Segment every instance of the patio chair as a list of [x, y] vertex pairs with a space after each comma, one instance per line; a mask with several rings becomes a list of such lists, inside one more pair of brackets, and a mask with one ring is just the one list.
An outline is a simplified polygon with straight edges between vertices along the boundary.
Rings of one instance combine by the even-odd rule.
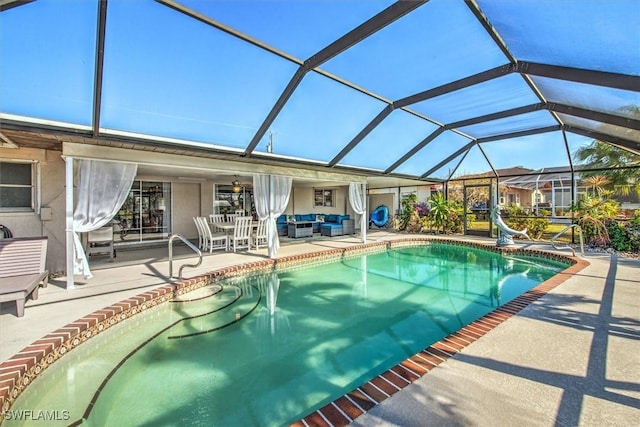
[[233, 251], [236, 252], [237, 249], [241, 249], [243, 248], [250, 249], [251, 239], [252, 221], [252, 217], [236, 217], [234, 231], [232, 238]]
[[223, 214], [210, 214], [209, 217], [209, 221], [211, 224], [216, 223], [221, 223], [225, 222], [225, 215]]
[[202, 250], [203, 248], [204, 250], [204, 233], [200, 222], [198, 218], [199, 217], [193, 217], [193, 220], [198, 232], [198, 248]]
[[252, 233], [251, 239], [253, 245], [256, 250], [259, 249], [261, 245], [266, 247], [267, 243], [267, 219], [263, 220], [259, 220], [256, 229]]
[[228, 238], [226, 234], [221, 232], [212, 232], [207, 221], [206, 217], [197, 217], [197, 219], [200, 223], [201, 228], [203, 233], [204, 247], [203, 249], [209, 251], [210, 254], [215, 249], [222, 249], [227, 250], [228, 246]]
[[240, 217], [240, 215], [236, 213], [227, 213], [226, 216], [226, 221], [229, 222], [234, 222], [237, 217]]
[[223, 214], [210, 214], [209, 216], [209, 220], [211, 223], [218, 222], [225, 222], [225, 215]]

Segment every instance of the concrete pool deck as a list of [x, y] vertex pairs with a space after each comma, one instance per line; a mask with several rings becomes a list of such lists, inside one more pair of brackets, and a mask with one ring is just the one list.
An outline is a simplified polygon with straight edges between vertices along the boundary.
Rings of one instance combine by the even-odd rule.
[[[352, 424], [361, 426], [381, 425], [415, 426], [436, 425], [610, 425], [640, 425], [640, 261], [602, 254], [588, 254], [585, 258], [590, 265], [541, 298], [470, 345], [447, 361], [359, 417]], [[27, 302], [24, 318], [16, 318], [13, 304], [3, 303], [0, 309], [0, 363], [37, 339], [92, 312], [145, 291], [167, 284], [168, 263], [165, 249], [146, 249], [144, 257], [134, 251], [119, 251], [116, 264], [95, 261], [94, 279], [78, 282], [75, 290], [64, 290], [65, 278], [51, 280], [49, 287], [41, 290], [39, 299]], [[219, 252], [206, 256], [200, 268], [185, 270], [185, 276], [190, 277], [222, 267], [266, 258], [266, 250], [236, 253]], [[278, 256], [294, 255], [360, 244], [357, 237], [284, 242]], [[368, 240], [389, 240], [408, 237], [404, 234], [372, 232]], [[523, 244], [533, 249], [551, 249], [548, 245]], [[184, 259], [186, 252], [176, 247], [176, 258]], [[352, 419], [347, 416], [334, 425], [347, 425]], [[465, 239], [493, 244], [494, 239]]]

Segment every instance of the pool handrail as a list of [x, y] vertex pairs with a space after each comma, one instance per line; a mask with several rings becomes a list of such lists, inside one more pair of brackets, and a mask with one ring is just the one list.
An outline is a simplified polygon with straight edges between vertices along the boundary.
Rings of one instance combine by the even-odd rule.
[[557, 250], [568, 248], [571, 250], [574, 257], [576, 256], [576, 252], [572, 247], [567, 244], [566, 246], [557, 246], [555, 240], [561, 235], [571, 228], [577, 228], [579, 235], [580, 247], [581, 255], [584, 256], [584, 246], [583, 235], [581, 227], [577, 224], [570, 224], [556, 234], [551, 238], [550, 243], [553, 248]]
[[196, 268], [202, 264], [203, 258], [202, 252], [191, 242], [183, 236], [179, 234], [171, 234], [168, 241], [169, 263], [169, 279], [173, 278], [173, 241], [177, 238], [179, 239], [195, 252], [198, 256], [199, 260], [197, 264], [184, 264], [180, 266], [178, 274], [178, 279], [182, 279], [182, 274], [183, 268], [188, 267]]

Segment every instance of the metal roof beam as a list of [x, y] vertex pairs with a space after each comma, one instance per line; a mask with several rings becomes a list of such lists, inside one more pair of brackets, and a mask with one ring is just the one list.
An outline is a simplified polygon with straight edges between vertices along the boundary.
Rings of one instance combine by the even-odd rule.
[[101, 101], [103, 84], [105, 37], [106, 32], [107, 4], [108, 0], [100, 0], [99, 4], [97, 21], [96, 48], [94, 84], [93, 107], [92, 123], [93, 136], [98, 137], [101, 123]]
[[448, 93], [503, 76], [515, 72], [516, 64], [507, 64], [474, 75], [421, 92], [401, 99], [394, 102], [397, 109]]
[[395, 162], [391, 166], [385, 170], [385, 174], [390, 173], [415, 154], [425, 146], [440, 135], [445, 130], [444, 127], [439, 127], [419, 143], [415, 146], [408, 152]]
[[467, 144], [446, 158], [440, 162], [435, 166], [420, 176], [421, 179], [425, 179], [432, 173], [436, 171], [462, 153], [469, 150], [476, 142], [472, 141]]
[[640, 91], [640, 76], [636, 76], [616, 73], [551, 65], [522, 61], [517, 63], [517, 72], [535, 76], [539, 76], [582, 83], [619, 89], [633, 91], [637, 92]]
[[1, 12], [30, 3], [36, 0], [0, 0], [0, 12]]
[[389, 104], [368, 124], [328, 163], [328, 166], [333, 167], [343, 158], [376, 127], [394, 110], [393, 104]]
[[472, 125], [490, 121], [527, 113], [546, 108], [543, 103], [538, 103], [503, 111], [489, 114], [451, 123], [444, 125], [445, 129], [450, 129], [459, 128]]
[[538, 134], [561, 130], [562, 129], [560, 125], [551, 126], [540, 128], [530, 129], [528, 130], [509, 133], [480, 138], [476, 139], [478, 143], [482, 143], [514, 138]]
[[607, 142], [612, 144], [629, 150], [637, 154], [640, 154], [640, 143], [636, 141], [631, 140], [619, 137], [588, 129], [572, 126], [564, 126], [564, 130], [573, 133], [588, 137], [593, 138], [600, 141]]
[[315, 68], [385, 27], [410, 12], [428, 2], [428, 0], [411, 1], [405, 0], [400, 0], [388, 7], [360, 25], [324, 48], [312, 56], [304, 63], [310, 69]]
[[640, 120], [596, 111], [562, 104], [550, 103], [545, 106], [548, 110], [560, 113], [588, 119], [593, 121], [605, 123], [631, 129], [640, 130]]

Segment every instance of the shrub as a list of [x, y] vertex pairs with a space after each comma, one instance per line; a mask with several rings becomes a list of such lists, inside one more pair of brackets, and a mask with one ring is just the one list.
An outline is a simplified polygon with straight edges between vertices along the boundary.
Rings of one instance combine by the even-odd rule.
[[609, 220], [607, 223], [607, 230], [610, 241], [610, 246], [617, 251], [626, 252], [640, 252], [640, 225], [637, 221], [631, 220], [625, 225], [614, 220]]
[[464, 217], [463, 213], [464, 211], [462, 207], [454, 205], [449, 206], [448, 214], [445, 221], [444, 227], [446, 232], [453, 233], [461, 233], [463, 229], [463, 223]]
[[511, 205], [506, 208], [508, 216], [505, 220], [505, 223], [512, 229], [520, 231], [526, 228], [527, 229], [527, 233], [531, 238], [536, 240], [540, 239], [550, 224], [550, 221], [545, 217], [537, 217], [533, 214], [527, 214], [521, 206]]
[[528, 235], [533, 239], [537, 240], [541, 238], [548, 227], [549, 227], [550, 223], [549, 219], [545, 218], [535, 217], [529, 217], [526, 221], [526, 226]]
[[418, 214], [421, 218], [428, 216], [430, 211], [430, 205], [427, 203], [423, 202], [419, 202], [414, 206]]

